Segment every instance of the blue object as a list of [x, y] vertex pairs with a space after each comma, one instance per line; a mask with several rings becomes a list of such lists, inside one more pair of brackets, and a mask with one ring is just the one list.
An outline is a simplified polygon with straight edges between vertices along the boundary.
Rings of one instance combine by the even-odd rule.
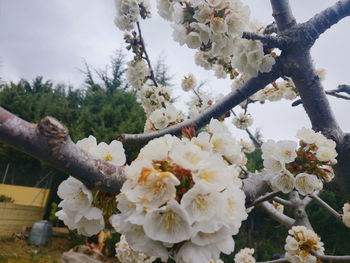
[[30, 232], [29, 240], [29, 244], [32, 245], [40, 246], [44, 246], [50, 243], [51, 243], [52, 231], [52, 225], [50, 222], [44, 221], [35, 221]]

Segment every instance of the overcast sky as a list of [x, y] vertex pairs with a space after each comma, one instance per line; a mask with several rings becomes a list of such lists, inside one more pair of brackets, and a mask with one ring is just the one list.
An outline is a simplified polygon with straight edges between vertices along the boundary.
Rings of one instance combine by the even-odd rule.
[[[96, 68], [104, 68], [109, 62], [112, 55], [123, 43], [122, 34], [114, 25], [113, 20], [115, 15], [114, 0], [0, 0], [0, 76], [7, 81], [15, 81], [21, 78], [32, 79], [36, 76], [40, 75], [55, 82], [64, 82], [78, 87], [82, 85], [83, 77], [79, 70], [83, 68], [83, 59]], [[194, 72], [198, 79], [207, 81], [213, 92], [227, 94], [230, 90], [230, 80], [216, 80], [211, 73], [195, 66], [193, 58], [193, 51], [172, 41], [170, 24], [159, 17], [154, 10], [152, 19], [141, 22], [150, 57], [154, 62], [163, 53], [170, 68], [170, 73], [174, 75], [174, 94], [179, 95], [179, 84], [183, 75]], [[350, 58], [349, 46], [350, 38], [349, 30], [350, 26], [350, 19], [346, 18], [323, 35], [312, 49], [315, 64], [317, 68], [325, 68], [327, 72], [325, 83], [326, 89], [333, 89], [339, 84], [350, 84], [349, 62]], [[292, 138], [301, 126], [311, 127], [302, 106], [291, 108], [289, 100], [261, 105], [254, 105], [249, 109], [255, 120], [253, 129], [260, 128], [265, 138]], [[294, 14], [299, 22], [304, 22], [316, 13], [333, 4], [337, 0], [291, 0]], [[271, 10], [269, 0], [242, 0], [250, 7], [253, 19], [257, 19], [266, 24], [272, 22]], [[350, 101], [330, 98], [333, 108], [342, 128], [350, 132], [350, 122], [348, 116], [350, 112]], [[177, 105], [185, 105], [181, 99]], [[184, 100], [188, 99], [187, 95], [183, 96]], [[156, 2], [152, 0], [153, 6]]]

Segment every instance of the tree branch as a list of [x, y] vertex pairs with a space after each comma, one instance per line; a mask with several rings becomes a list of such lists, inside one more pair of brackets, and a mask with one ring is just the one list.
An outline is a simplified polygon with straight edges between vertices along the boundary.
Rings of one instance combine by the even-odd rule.
[[181, 129], [194, 125], [193, 126], [198, 129], [209, 123], [212, 118], [218, 118], [231, 109], [267, 85], [283, 75], [282, 72], [281, 62], [277, 59], [275, 64], [270, 72], [266, 73], [261, 73], [256, 77], [249, 80], [242, 86], [236, 89], [227, 95], [221, 100], [206, 110], [201, 114], [194, 118], [162, 130], [143, 134], [122, 134], [117, 139], [124, 143], [142, 145], [155, 138], [160, 137], [166, 134], [178, 135], [181, 134]]
[[339, 220], [342, 221], [342, 218], [340, 214], [336, 211], [329, 205], [324, 201], [316, 194], [311, 194], [310, 196], [320, 205], [324, 208], [333, 216]]
[[273, 200], [285, 206], [291, 207], [293, 205], [292, 202], [291, 202], [288, 200], [286, 200], [277, 196], [273, 198]]
[[[338, 93], [344, 92], [350, 95], [350, 86], [346, 85], [339, 85], [337, 89], [325, 91], [326, 94], [332, 96], [343, 99], [348, 100], [350, 100], [350, 96], [348, 96], [340, 94]], [[300, 99], [297, 100], [292, 103], [293, 108], [294, 107], [297, 106], [301, 104], [302, 104], [302, 100]]]
[[269, 261], [257, 262], [258, 263], [289, 263], [289, 261], [287, 259], [283, 258], [279, 259]]
[[150, 72], [150, 77], [156, 87], [158, 87], [152, 66], [147, 52], [144, 41], [142, 34], [140, 23], [141, 22], [136, 22], [139, 36], [140, 38], [140, 42], [142, 50], [145, 56], [144, 58], [147, 62]]
[[292, 204], [293, 208], [294, 216], [295, 219], [294, 226], [304, 226], [308, 228], [309, 229], [313, 230], [313, 228], [310, 222], [307, 214], [305, 208], [307, 207], [306, 206], [303, 201], [300, 197], [298, 191], [292, 191], [289, 196], [291, 197], [289, 199]]
[[293, 15], [289, 4], [289, 0], [270, 0], [273, 11], [273, 16], [276, 22], [277, 28], [279, 32], [282, 32], [296, 25], [296, 21]]
[[329, 263], [344, 262], [349, 263], [350, 261], [350, 255], [338, 256], [322, 255], [315, 252], [313, 252], [313, 256], [314, 255], [318, 258], [322, 260], [322, 262], [331, 262]]
[[314, 40], [315, 40], [323, 33], [333, 25], [337, 23], [342, 19], [345, 17], [350, 15], [350, 0], [344, 0], [336, 2], [333, 6], [332, 6], [328, 8], [317, 14], [304, 24], [311, 29], [309, 31], [313, 31], [315, 35], [314, 36]]
[[265, 35], [261, 35], [256, 33], [250, 32], [243, 32], [242, 37], [242, 38], [250, 40], [258, 40], [265, 44], [269, 47], [278, 48], [283, 49], [285, 46], [286, 48], [287, 43], [285, 38], [272, 36]]
[[280, 191], [273, 191], [275, 192], [271, 192], [264, 195], [258, 198], [248, 205], [245, 207], [247, 208], [258, 205], [259, 204], [265, 201], [267, 201], [273, 199], [274, 197], [280, 193]]
[[276, 221], [288, 228], [290, 228], [294, 225], [296, 221], [280, 212], [271, 204], [269, 202], [265, 201], [266, 202], [261, 203], [261, 206], [270, 216], [272, 218]]
[[36, 158], [45, 162], [57, 169], [67, 174], [70, 174], [81, 181], [91, 189], [99, 189], [107, 192], [114, 193], [118, 192], [125, 180], [123, 168], [115, 166], [101, 160], [94, 159], [91, 155], [77, 147], [71, 140], [68, 133], [68, 129], [62, 124], [52, 117], [45, 117], [36, 124], [29, 123], [0, 107], [0, 141], [9, 145]]

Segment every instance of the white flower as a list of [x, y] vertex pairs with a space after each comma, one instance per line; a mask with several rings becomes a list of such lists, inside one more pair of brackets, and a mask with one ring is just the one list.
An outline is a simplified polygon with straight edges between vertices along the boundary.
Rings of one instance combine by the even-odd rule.
[[253, 124], [253, 119], [250, 114], [248, 114], [240, 113], [238, 117], [237, 115], [233, 120], [233, 124], [239, 129], [245, 130]]
[[303, 127], [299, 131], [298, 129], [297, 135], [296, 137], [304, 142], [308, 144], [312, 144], [316, 142], [318, 138], [318, 137], [315, 131], [311, 129]]
[[124, 235], [122, 235], [119, 242], [115, 244], [116, 254], [116, 256], [120, 262], [121, 263], [150, 263], [156, 260], [156, 258], [154, 257], [149, 257], [143, 253], [134, 251], [128, 244]]
[[150, 114], [149, 118], [153, 124], [156, 129], [159, 130], [166, 128], [169, 124], [169, 120], [165, 113], [165, 109], [163, 108], [161, 109], [157, 109]]
[[111, 163], [117, 166], [119, 166], [124, 165], [126, 161], [126, 157], [124, 151], [123, 144], [119, 141], [114, 140], [108, 145], [103, 142], [99, 143], [92, 153], [93, 156], [95, 157]]
[[300, 194], [305, 195], [313, 193], [315, 191], [317, 191], [322, 190], [323, 186], [323, 184], [322, 182], [316, 175], [304, 173], [299, 173], [295, 178], [295, 187], [298, 191]]
[[91, 191], [80, 181], [70, 176], [68, 179], [63, 181], [59, 186], [57, 192], [58, 196], [64, 200], [58, 206], [71, 210], [69, 211], [78, 212], [84, 211], [90, 207], [93, 199]]
[[99, 233], [104, 227], [104, 221], [103, 217], [102, 212], [101, 210], [95, 207], [90, 207], [87, 211], [82, 214], [77, 214], [75, 218], [78, 233], [87, 236], [91, 236]]
[[178, 263], [198, 263], [211, 262], [209, 261], [213, 259], [218, 259], [220, 252], [220, 251], [217, 247], [213, 245], [203, 246], [198, 246], [194, 244], [191, 242], [187, 242], [183, 244], [178, 252], [175, 256], [175, 261]]
[[179, 145], [175, 145], [169, 155], [173, 162], [177, 164], [186, 169], [193, 169], [197, 168], [198, 163], [209, 156], [209, 153], [201, 150], [198, 146], [191, 144], [177, 144]]
[[85, 138], [81, 140], [77, 141], [76, 145], [80, 148], [87, 152], [89, 152], [93, 151], [94, 148], [98, 146], [97, 145], [96, 138], [93, 136], [91, 135], [87, 138]]
[[134, 27], [134, 23], [138, 22], [139, 12], [139, 6], [137, 1], [135, 0], [115, 0], [116, 10], [117, 8], [117, 14], [115, 19], [115, 23], [118, 28], [123, 31], [129, 31], [133, 29]]
[[242, 249], [235, 255], [234, 262], [237, 263], [254, 263], [256, 262], [254, 256], [253, 258], [254, 250], [255, 249], [245, 248], [243, 249]]
[[319, 161], [326, 162], [330, 161], [334, 163], [335, 161], [336, 163], [335, 157], [336, 159], [337, 154], [336, 150], [333, 148], [322, 146], [318, 148], [316, 153], [316, 157]]
[[147, 78], [150, 74], [150, 71], [148, 67], [146, 62], [142, 59], [140, 60], [133, 60], [127, 63], [128, 67], [127, 68], [127, 80], [130, 85], [136, 90], [141, 89]]
[[192, 143], [197, 146], [198, 146], [203, 150], [211, 153], [213, 146], [210, 142], [210, 134], [206, 132], [200, 132], [197, 137], [193, 137], [191, 140], [191, 144]]
[[144, 225], [144, 229], [147, 236], [154, 240], [158, 240], [163, 242], [174, 243], [178, 243], [185, 240], [189, 239], [191, 235], [190, 225], [187, 213], [185, 211], [175, 200], [173, 200], [169, 202], [168, 201], [167, 205], [160, 208], [149, 211], [146, 216]]
[[243, 220], [247, 219], [248, 215], [246, 211], [245, 204], [245, 196], [244, 192], [240, 189], [235, 187], [231, 187], [224, 190], [221, 194], [225, 201], [224, 206], [223, 213], [220, 215], [226, 224], [230, 226], [230, 230], [232, 235], [237, 234]]
[[289, 163], [295, 160], [297, 153], [296, 154], [297, 143], [293, 141], [283, 140], [285, 141], [278, 141], [274, 152], [274, 156], [275, 158], [283, 163]]
[[272, 176], [270, 180], [272, 187], [284, 193], [288, 193], [292, 191], [293, 190], [295, 185], [294, 178], [292, 174], [286, 170], [284, 170], [277, 174]]
[[197, 84], [197, 81], [194, 75], [193, 74], [189, 74], [183, 78], [182, 81], [181, 86], [183, 90], [184, 91], [186, 92], [191, 90], [195, 88]]
[[[191, 241], [195, 244], [201, 246], [211, 245], [216, 244], [216, 245], [220, 242], [227, 240], [229, 238], [233, 241], [232, 237], [230, 233], [230, 229], [226, 226], [218, 224], [218, 222], [213, 223], [212, 221], [207, 221], [208, 222], [204, 222], [196, 224], [195, 224], [194, 228], [194, 232], [191, 238]], [[231, 248], [232, 252], [234, 249], [234, 242], [231, 242], [232, 247]], [[209, 228], [207, 227], [208, 223], [210, 226], [215, 226], [215, 228]], [[210, 225], [209, 222], [211, 223]]]
[[176, 1], [166, 0], [157, 0], [157, 4], [158, 14], [165, 19], [170, 21], [172, 20], [173, 6]]
[[72, 212], [65, 211], [62, 209], [55, 213], [55, 217], [56, 215], [59, 219], [59, 220], [63, 221], [66, 226], [71, 230], [73, 230], [77, 228], [77, 225], [75, 221], [75, 214]]
[[276, 147], [276, 142], [273, 140], [270, 139], [268, 140], [262, 144], [261, 151], [262, 149], [262, 158], [265, 159], [273, 157], [273, 155], [277, 146]]
[[285, 249], [286, 251], [286, 258], [289, 262], [294, 263], [316, 263], [317, 259], [314, 255], [310, 252], [313, 251], [320, 254], [324, 254], [324, 249], [323, 244], [317, 234], [303, 226], [294, 226], [288, 231], [289, 235], [286, 239]]
[[124, 193], [129, 200], [136, 203], [139, 203], [148, 209], [152, 208], [156, 208], [175, 198], [176, 192], [176, 185], [180, 184], [179, 180], [170, 172], [160, 172], [148, 167], [143, 167], [137, 179], [137, 184], [129, 190], [124, 191]]
[[189, 48], [196, 49], [200, 47], [202, 42], [201, 43], [201, 39], [199, 33], [195, 32], [190, 32], [186, 37], [186, 43]]
[[230, 176], [228, 167], [221, 157], [214, 158], [215, 157], [209, 158], [198, 164], [198, 165], [193, 173], [193, 180], [197, 183], [203, 184], [208, 187], [218, 190], [222, 190], [223, 189], [230, 184], [231, 177]]
[[251, 153], [255, 151], [255, 147], [254, 144], [249, 141], [246, 141], [242, 139], [241, 138], [240, 143], [241, 147], [243, 152], [247, 153]]
[[188, 191], [182, 198], [181, 202], [181, 206], [185, 209], [189, 217], [190, 222], [192, 223], [196, 221], [209, 220], [216, 215], [222, 211], [219, 210], [223, 209], [221, 205], [223, 201], [218, 191], [216, 191], [210, 187], [206, 187], [201, 184], [195, 184], [195, 186]]
[[278, 173], [283, 170], [283, 165], [280, 161], [275, 159], [271, 157], [267, 158], [265, 158], [263, 162], [264, 167], [270, 172], [274, 174]]
[[161, 160], [167, 158], [170, 151], [172, 149], [176, 146], [174, 145], [180, 144], [181, 142], [176, 136], [166, 135], [165, 136], [151, 140], [148, 144], [141, 149], [137, 159], [144, 159], [152, 161], [153, 160]]
[[343, 207], [343, 211], [342, 220], [345, 225], [350, 228], [350, 203], [345, 203]]

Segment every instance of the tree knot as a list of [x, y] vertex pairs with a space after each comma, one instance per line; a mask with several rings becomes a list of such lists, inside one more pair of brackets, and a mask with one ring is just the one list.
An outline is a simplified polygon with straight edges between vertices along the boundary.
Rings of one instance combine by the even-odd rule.
[[56, 119], [52, 117], [47, 116], [42, 119], [38, 122], [37, 129], [38, 130], [40, 134], [48, 139], [50, 144], [53, 144], [66, 143], [69, 134], [68, 129], [66, 126], [61, 123]]

